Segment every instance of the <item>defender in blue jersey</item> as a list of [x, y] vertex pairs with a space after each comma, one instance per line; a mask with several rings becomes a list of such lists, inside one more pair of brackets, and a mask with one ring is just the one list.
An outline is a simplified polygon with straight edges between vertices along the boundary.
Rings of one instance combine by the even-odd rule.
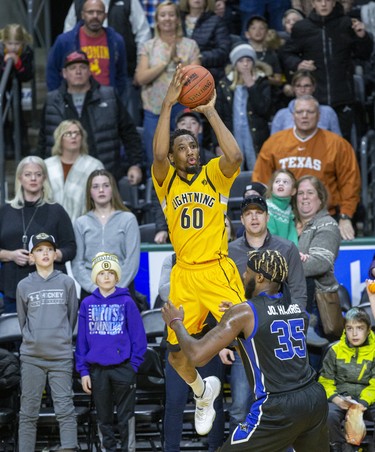
[[195, 339], [190, 336], [183, 325], [183, 308], [177, 309], [169, 302], [162, 308], [164, 321], [175, 331], [182, 350], [195, 366], [202, 366], [233, 340], [237, 338], [239, 352], [244, 364], [249, 382], [254, 391], [255, 399], [246, 418], [238, 426], [219, 451], [224, 452], [231, 451], [284, 452], [291, 444], [296, 452], [329, 452], [328, 430], [326, 425], [328, 406], [324, 389], [316, 380], [315, 371], [309, 366], [306, 342], [308, 319], [306, 314], [295, 301], [291, 299], [287, 285], [283, 283], [287, 277], [288, 269], [285, 259], [277, 250], [251, 251], [247, 264], [247, 269], [243, 276], [246, 294], [248, 301], [231, 307], [224, 315], [220, 323], [200, 340]]

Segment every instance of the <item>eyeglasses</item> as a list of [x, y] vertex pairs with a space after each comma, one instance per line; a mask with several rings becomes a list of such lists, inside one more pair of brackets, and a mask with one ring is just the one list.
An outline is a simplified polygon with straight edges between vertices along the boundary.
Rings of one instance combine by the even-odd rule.
[[81, 131], [77, 130], [78, 131], [68, 131], [64, 133], [63, 132], [63, 137], [66, 138], [76, 138], [77, 136], [81, 136]]
[[297, 84], [293, 86], [296, 88], [302, 89], [306, 89], [311, 88], [314, 86], [311, 84], [305, 84], [303, 85]]

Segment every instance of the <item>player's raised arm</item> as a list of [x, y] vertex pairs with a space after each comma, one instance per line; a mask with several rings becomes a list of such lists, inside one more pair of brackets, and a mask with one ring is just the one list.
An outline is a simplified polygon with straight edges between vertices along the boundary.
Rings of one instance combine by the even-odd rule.
[[153, 172], [157, 181], [161, 184], [167, 175], [170, 164], [168, 158], [170, 138], [170, 122], [171, 110], [174, 104], [176, 103], [182, 88], [182, 78], [183, 80], [182, 66], [178, 64], [176, 71], [170, 84], [163, 102], [160, 115], [154, 137], [153, 142]]
[[235, 173], [242, 163], [243, 158], [242, 153], [234, 137], [222, 120], [215, 108], [216, 96], [216, 89], [210, 101], [205, 105], [200, 105], [193, 110], [205, 115], [216, 135], [218, 143], [224, 154], [220, 160], [220, 166], [221, 170], [225, 176], [230, 177]]

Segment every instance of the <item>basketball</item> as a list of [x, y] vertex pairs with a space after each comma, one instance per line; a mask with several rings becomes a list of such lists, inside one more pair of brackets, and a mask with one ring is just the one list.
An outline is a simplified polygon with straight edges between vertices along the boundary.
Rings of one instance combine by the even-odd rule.
[[368, 284], [368, 289], [370, 293], [375, 293], [375, 281], [373, 281]]
[[205, 68], [199, 65], [189, 65], [183, 68], [183, 75], [187, 78], [184, 83], [178, 100], [181, 104], [187, 107], [192, 108], [208, 103], [212, 96], [215, 86], [214, 80], [210, 72]]

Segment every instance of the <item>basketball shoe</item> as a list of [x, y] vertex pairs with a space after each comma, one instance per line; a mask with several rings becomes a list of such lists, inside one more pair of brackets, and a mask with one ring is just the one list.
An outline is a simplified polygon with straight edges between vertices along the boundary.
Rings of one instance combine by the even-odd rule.
[[195, 429], [199, 435], [205, 435], [211, 430], [216, 414], [214, 407], [213, 407], [215, 399], [217, 398], [220, 392], [221, 386], [220, 380], [216, 376], [211, 376], [204, 379], [205, 387], [204, 391], [201, 397], [194, 396], [196, 402], [195, 417]]

